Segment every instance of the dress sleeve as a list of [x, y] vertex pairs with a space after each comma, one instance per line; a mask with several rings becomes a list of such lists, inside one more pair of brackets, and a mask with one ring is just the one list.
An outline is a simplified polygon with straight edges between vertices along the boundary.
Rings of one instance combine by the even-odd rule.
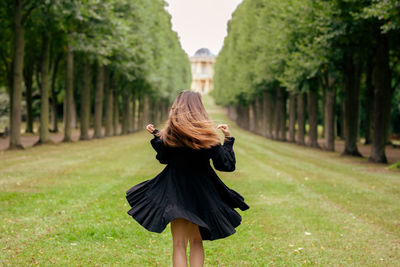
[[162, 140], [159, 136], [155, 135], [154, 134], [154, 138], [150, 141], [152, 146], [157, 153], [156, 155], [156, 159], [162, 164], [168, 164], [168, 153], [167, 149], [164, 144]]
[[233, 152], [234, 137], [228, 137], [230, 138], [225, 138], [224, 143], [223, 145], [218, 145], [213, 148], [212, 154], [211, 156], [215, 169], [220, 170], [218, 171], [232, 172], [235, 170], [235, 166], [236, 162], [234, 151]]

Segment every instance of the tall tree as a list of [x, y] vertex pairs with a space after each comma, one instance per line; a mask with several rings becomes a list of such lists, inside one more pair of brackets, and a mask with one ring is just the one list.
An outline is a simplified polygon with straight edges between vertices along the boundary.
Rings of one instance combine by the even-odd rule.
[[19, 148], [23, 148], [21, 141], [20, 135], [21, 123], [21, 111], [22, 89], [23, 68], [24, 48], [24, 29], [23, 8], [23, 4], [21, 0], [14, 0], [14, 47], [13, 70], [13, 74], [11, 96], [10, 100], [11, 104], [10, 117], [10, 141], [9, 148], [12, 149]]

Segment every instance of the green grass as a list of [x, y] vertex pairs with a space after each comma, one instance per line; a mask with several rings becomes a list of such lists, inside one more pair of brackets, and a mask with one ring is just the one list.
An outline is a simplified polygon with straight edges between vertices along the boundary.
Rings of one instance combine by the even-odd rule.
[[[217, 123], [228, 122], [236, 139], [237, 170], [232, 173], [218, 173], [226, 184], [242, 194], [251, 208], [241, 213], [243, 218], [242, 225], [237, 228], [237, 233], [225, 239], [205, 242], [206, 266], [400, 266], [400, 172], [389, 171], [382, 165], [371, 164], [364, 160], [339, 157], [339, 153], [332, 153], [300, 147], [296, 145], [271, 141], [242, 130], [227, 120], [221, 109], [217, 107], [206, 97], [208, 109]], [[171, 266], [171, 236], [169, 227], [161, 234], [149, 233], [125, 213], [129, 208], [125, 199], [125, 190], [142, 181], [154, 177], [163, 167], [154, 158], [155, 154], [149, 143], [151, 136], [144, 131], [132, 135], [75, 143], [41, 146], [21, 151], [0, 151], [0, 266], [51, 266]]]

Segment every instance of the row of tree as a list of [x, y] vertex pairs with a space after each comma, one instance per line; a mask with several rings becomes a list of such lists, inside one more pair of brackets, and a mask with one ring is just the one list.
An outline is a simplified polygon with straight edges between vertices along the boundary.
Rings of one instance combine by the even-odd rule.
[[32, 132], [34, 117], [32, 105], [34, 96], [39, 96], [40, 111], [39, 142], [45, 143], [50, 141], [49, 131], [58, 131], [58, 118], [64, 117], [64, 141], [70, 141], [72, 128], [79, 119], [80, 131], [80, 139], [90, 139], [89, 130], [93, 125], [95, 138], [119, 134], [122, 127], [122, 134], [135, 131], [151, 119], [158, 121], [165, 119], [170, 102], [178, 91], [189, 87], [191, 80], [190, 64], [187, 56], [181, 47], [177, 34], [172, 30], [171, 19], [165, 8], [166, 4], [164, 0], [147, 1], [143, 0], [90, 0], [86, 1], [72, 0], [6, 0], [0, 2], [0, 20], [2, 26], [0, 30], [0, 86], [6, 86], [10, 99], [10, 148], [22, 148], [20, 135], [22, 118], [21, 113], [21, 103], [26, 100], [26, 132]]
[[318, 147], [318, 125], [323, 123], [324, 149], [333, 150], [336, 136], [342, 137], [345, 142], [344, 155], [361, 156], [357, 146], [360, 134], [364, 135], [366, 143], [372, 143], [370, 160], [376, 162], [386, 162], [385, 147], [390, 131], [398, 130], [394, 122], [400, 119], [391, 117], [391, 110], [399, 117], [400, 106], [392, 99], [399, 99], [400, 65], [400, 3], [395, 0], [380, 1], [372, 0], [353, 1], [335, 0], [330, 1], [308, 0], [281, 1], [277, 0], [244, 0], [234, 13], [228, 24], [228, 34], [215, 64], [214, 89], [213, 94], [219, 104], [229, 107], [229, 115], [243, 127], [273, 139], [286, 140], [304, 145], [306, 132], [308, 136], [308, 145]]

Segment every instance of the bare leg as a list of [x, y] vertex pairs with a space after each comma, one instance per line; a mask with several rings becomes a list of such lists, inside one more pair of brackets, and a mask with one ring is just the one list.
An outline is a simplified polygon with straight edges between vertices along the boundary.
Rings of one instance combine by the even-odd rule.
[[186, 220], [181, 218], [177, 218], [171, 222], [171, 229], [173, 240], [173, 266], [176, 267], [187, 267], [187, 261], [186, 250], [188, 242], [188, 227], [190, 222]]
[[204, 263], [204, 252], [201, 234], [200, 233], [198, 225], [194, 224], [190, 222], [189, 243], [190, 241], [190, 266], [193, 267], [202, 267]]

